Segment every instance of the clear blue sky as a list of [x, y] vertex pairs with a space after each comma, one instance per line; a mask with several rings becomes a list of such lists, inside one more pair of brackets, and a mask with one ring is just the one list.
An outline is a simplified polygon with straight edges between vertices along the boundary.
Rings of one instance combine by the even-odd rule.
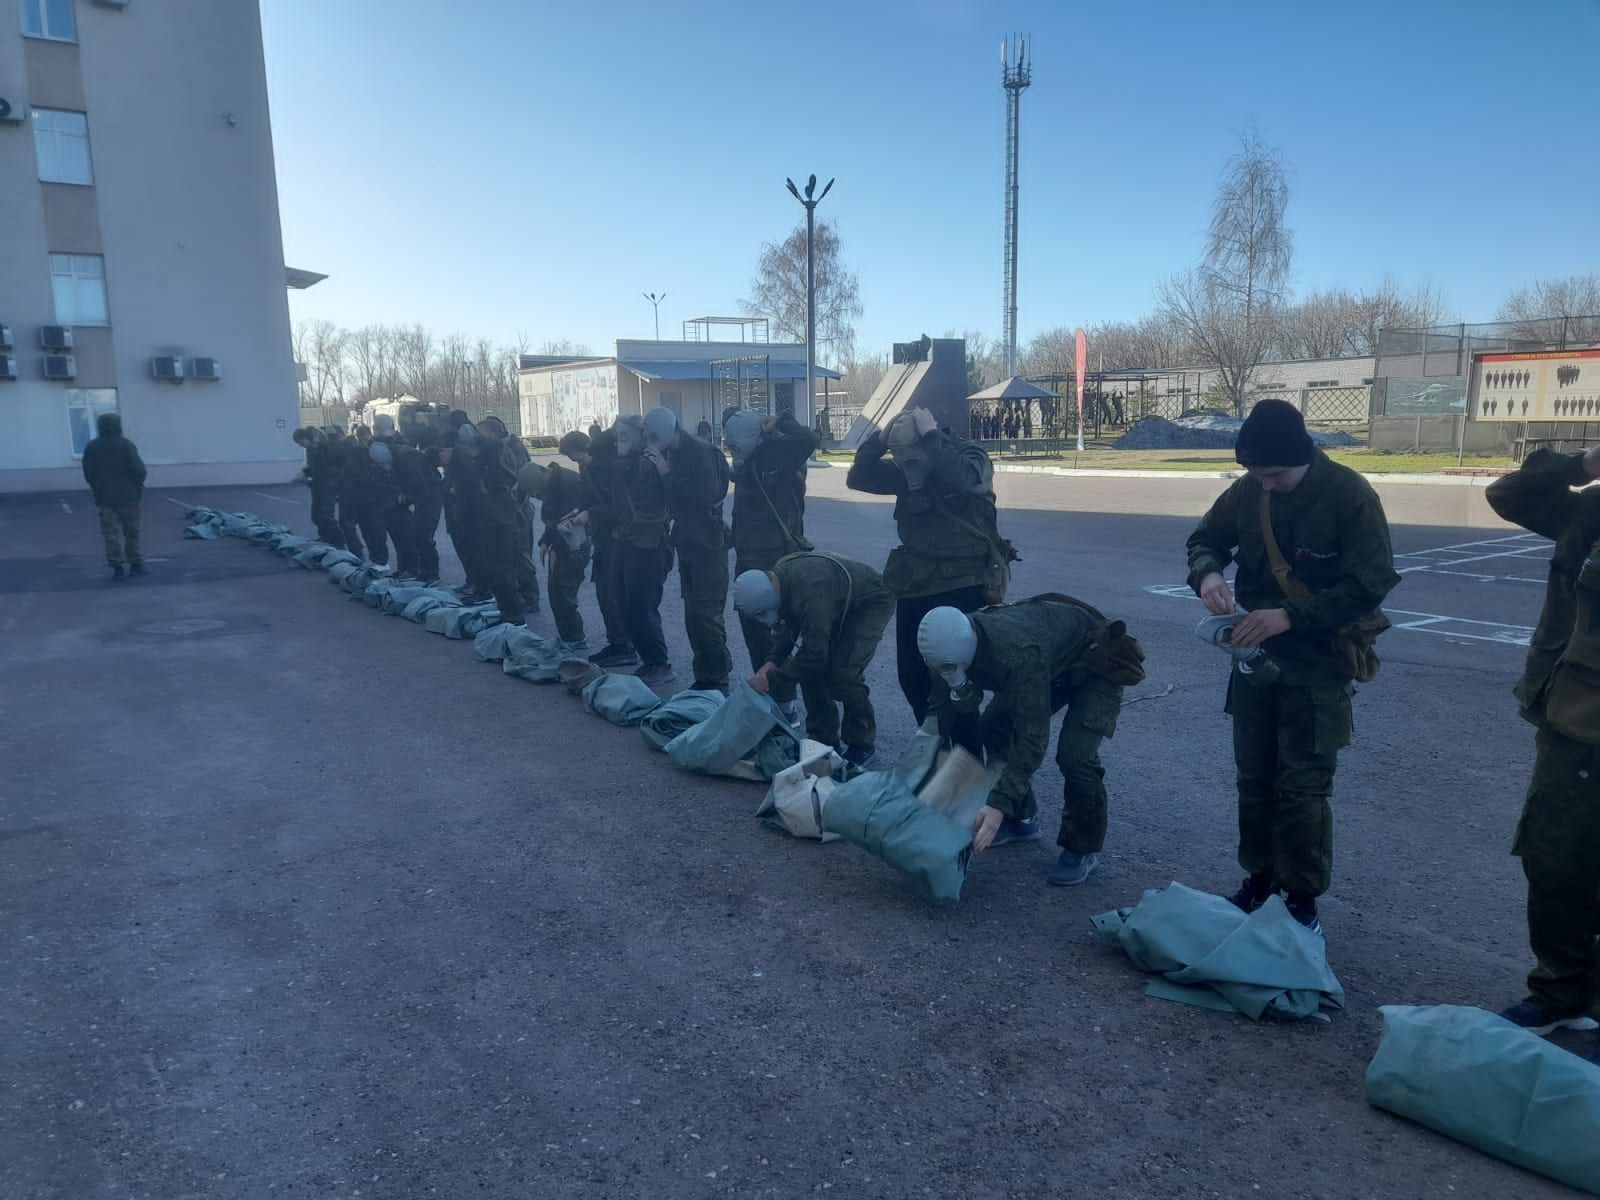
[[825, 2], [803, 5], [520, 0], [261, 0], [287, 262], [332, 276], [293, 300], [295, 319], [410, 322], [502, 340], [571, 338], [603, 351], [616, 336], [649, 336], [651, 312], [640, 291], [664, 289], [663, 335], [692, 315], [739, 312], [761, 242], [784, 236], [801, 212], [782, 186], [785, 175], [839, 177], [821, 212], [836, 221], [866, 308], [857, 335], [863, 351], [946, 329], [1000, 333], [1003, 127], [998, 44], [1010, 30], [1031, 34], [1036, 80], [1022, 100], [1020, 333], [1143, 315], [1162, 280], [1196, 260], [1220, 168], [1246, 128], [1281, 150], [1289, 169], [1296, 288], [1432, 282], [1462, 319], [1490, 319], [1505, 292], [1534, 278], [1600, 270], [1600, 160], [1594, 152], [1600, 0], [1344, 0], [1316, 5], [1285, 0], [1122, 0], [1116, 3]]

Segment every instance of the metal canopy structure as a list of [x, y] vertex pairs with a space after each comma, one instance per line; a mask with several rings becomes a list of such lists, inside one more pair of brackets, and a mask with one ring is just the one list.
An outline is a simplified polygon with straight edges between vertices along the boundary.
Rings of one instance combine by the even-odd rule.
[[685, 342], [744, 342], [766, 345], [770, 340], [768, 318], [751, 316], [704, 316], [684, 320], [682, 337]]
[[1057, 398], [1057, 393], [1019, 376], [1013, 376], [1009, 379], [991, 386], [971, 395], [968, 399], [974, 402], [1008, 400], [1051, 399]]

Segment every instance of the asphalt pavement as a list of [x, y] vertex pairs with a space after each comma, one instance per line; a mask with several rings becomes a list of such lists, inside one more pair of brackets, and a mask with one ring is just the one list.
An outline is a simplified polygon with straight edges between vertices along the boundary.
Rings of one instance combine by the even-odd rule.
[[[1174, 880], [1220, 892], [1238, 884], [1224, 658], [1192, 635], [1200, 605], [1182, 592], [1184, 539], [1217, 481], [1131, 514], [1158, 484], [1002, 477], [1003, 530], [1021, 549], [1014, 592], [1069, 591], [1127, 620], [1148, 654], [1149, 680], [1133, 691], [1105, 758], [1114, 809], [1103, 869], [1084, 888], [1046, 888], [1053, 839], [978, 856], [960, 904], [935, 906], [854, 846], [791, 841], [755, 820], [759, 786], [681, 775], [638, 737], [588, 716], [564, 691], [514, 681], [454, 643], [348, 600], [322, 577], [244, 543], [183, 540], [182, 508], [197, 501], [310, 529], [304, 488], [213, 489], [145, 497], [148, 579], [111, 583], [86, 495], [0, 497], [0, 986], [0, 1196], [10, 1200], [392, 1197], [1363, 1197], [1561, 1196], [1566, 1190], [1367, 1107], [1361, 1085], [1388, 1002], [1503, 1005], [1520, 997], [1526, 967], [1520, 870], [1508, 851], [1533, 748], [1509, 696], [1539, 604], [1547, 545], [1485, 520], [1422, 526], [1437, 498], [1391, 507], [1402, 572], [1380, 677], [1356, 698], [1357, 733], [1337, 778], [1337, 873], [1322, 913], [1349, 1008], [1329, 1023], [1259, 1024], [1145, 998], [1143, 977], [1093, 937], [1087, 919]], [[821, 547], [878, 564], [894, 541], [889, 505], [844, 494], [841, 468], [814, 471], [806, 530]], [[888, 755], [912, 733], [886, 644], [870, 674]], [[1050, 834], [1059, 813], [1060, 776], [1049, 760], [1035, 782]], [[663, 614], [677, 665], [688, 666], [674, 575]]]

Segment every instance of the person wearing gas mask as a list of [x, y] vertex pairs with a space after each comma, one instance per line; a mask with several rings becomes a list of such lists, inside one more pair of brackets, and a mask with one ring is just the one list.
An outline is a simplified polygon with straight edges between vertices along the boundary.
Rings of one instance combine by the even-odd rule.
[[307, 427], [295, 430], [292, 440], [304, 450], [306, 457], [305, 475], [311, 491], [311, 515], [320, 541], [342, 549], [344, 544], [336, 513], [341, 457], [337, 448], [320, 429]]
[[443, 490], [438, 468], [440, 462], [436, 438], [432, 430], [423, 430], [418, 447], [397, 440], [393, 445], [395, 475], [399, 488], [408, 553], [401, 556], [400, 574], [435, 583], [439, 576], [439, 563], [435, 538], [443, 503]]
[[402, 579], [416, 579], [414, 532], [409, 498], [405, 493], [401, 477], [401, 462], [406, 454], [416, 454], [391, 433], [388, 437], [376, 436], [367, 449], [373, 470], [371, 487], [374, 507], [380, 514], [385, 535], [393, 541], [395, 549], [395, 574]]
[[1600, 477], [1600, 448], [1568, 456], [1544, 447], [1529, 454], [1521, 468], [1487, 488], [1488, 503], [1500, 517], [1554, 542], [1545, 599], [1516, 694], [1522, 716], [1537, 728], [1535, 765], [1513, 844], [1527, 880], [1527, 919], [1530, 945], [1538, 963], [1527, 979], [1528, 996], [1501, 1015], [1541, 1035], [1559, 1028], [1593, 1028], [1600, 1011], [1600, 753], [1600, 490], [1587, 486]]
[[896, 596], [896, 639], [899, 682], [918, 723], [926, 716], [930, 677], [917, 647], [917, 630], [925, 613], [943, 605], [967, 612], [1003, 601], [1011, 561], [1017, 557], [1011, 543], [999, 535], [990, 461], [982, 450], [940, 431], [932, 414], [918, 407], [896, 416], [885, 431], [874, 431], [858, 450], [846, 482], [852, 490], [896, 497], [894, 513], [901, 544], [891, 552], [883, 572], [884, 582]]
[[521, 541], [525, 523], [521, 510], [528, 506], [515, 490], [521, 461], [509, 445], [505, 427], [497, 418], [489, 417], [478, 424], [477, 462], [481, 510], [478, 527], [480, 562], [504, 623], [525, 626], [528, 614], [539, 610], [538, 581], [530, 558], [531, 544], [525, 551]]
[[477, 428], [464, 411], [456, 410], [450, 413], [449, 423], [453, 433], [442, 454], [444, 493], [444, 515], [447, 532], [466, 579], [459, 593], [462, 600], [472, 605], [489, 599], [482, 553], [483, 532], [482, 528], [483, 496], [478, 462], [479, 440]]
[[605, 631], [606, 645], [588, 657], [591, 662], [608, 669], [639, 665], [640, 659], [632, 644], [622, 609], [619, 567], [620, 544], [617, 540], [615, 494], [619, 461], [615, 430], [602, 430], [591, 436], [577, 430], [566, 434], [558, 445], [561, 453], [578, 465], [580, 477], [587, 490], [588, 500], [582, 509], [561, 515], [574, 529], [587, 529], [592, 549], [591, 574]]
[[807, 737], [838, 749], [848, 762], [865, 769], [875, 755], [876, 721], [865, 675], [894, 608], [894, 599], [875, 570], [858, 562], [815, 551], [804, 551], [780, 558], [771, 568], [742, 571], [734, 583], [734, 604], [742, 619], [769, 629], [768, 657], [748, 681], [755, 691], [773, 695], [780, 680], [800, 689], [805, 699]]
[[[1235, 457], [1246, 470], [1211, 507], [1187, 542], [1189, 584], [1213, 615], [1245, 613], [1231, 631], [1232, 648], [1263, 648], [1271, 669], [1235, 658], [1224, 708], [1232, 717], [1239, 811], [1239, 863], [1249, 874], [1232, 901], [1249, 913], [1281, 890], [1290, 911], [1303, 925], [1320, 933], [1317, 899], [1331, 882], [1333, 850], [1332, 788], [1339, 750], [1348, 745], [1352, 731], [1352, 682], [1367, 682], [1377, 673], [1376, 638], [1388, 625], [1379, 605], [1400, 579], [1394, 569], [1388, 524], [1379, 498], [1361, 475], [1331, 460], [1315, 447], [1298, 409], [1279, 399], [1258, 402], [1237, 435]], [[1238, 574], [1231, 589], [1222, 572], [1235, 562]]]
[[336, 493], [336, 515], [343, 547], [364, 560], [367, 554], [359, 530], [360, 495], [361, 484], [368, 467], [367, 450], [354, 435], [359, 426], [354, 426], [350, 435], [341, 435], [333, 442], [332, 453], [338, 464], [338, 485]]
[[[346, 460], [347, 471], [353, 469], [353, 498], [354, 520], [365, 543], [367, 561], [377, 574], [392, 574], [388, 544], [389, 540], [386, 518], [393, 491], [393, 481], [387, 470], [380, 465], [379, 458], [388, 455], [388, 445], [375, 439], [371, 429], [363, 425], [354, 427], [354, 449]], [[377, 446], [381, 453], [375, 457], [372, 449]]]
[[687, 638], [691, 647], [695, 690], [728, 690], [731, 662], [726, 640], [725, 615], [729, 584], [727, 533], [723, 518], [723, 504], [728, 491], [729, 471], [720, 449], [684, 433], [674, 411], [659, 406], [644, 415], [645, 459], [662, 480], [667, 509], [672, 521], [671, 538], [676, 555]]
[[1062, 854], [1046, 878], [1050, 884], [1070, 886], [1084, 883], [1097, 868], [1107, 829], [1107, 796], [1099, 750], [1102, 740], [1114, 734], [1124, 688], [1143, 681], [1143, 654], [1122, 621], [1109, 621], [1093, 607], [1066, 596], [1050, 595], [967, 614], [947, 605], [930, 610], [919, 623], [918, 650], [931, 672], [930, 721], [937, 720], [940, 735], [982, 757], [1005, 762], [1004, 770], [975, 822], [974, 850], [1031, 841], [1039, 836], [1032, 780], [1048, 747], [1052, 714], [1066, 707], [1055, 757], [1064, 779], [1064, 808], [1058, 839]]
[[[771, 570], [781, 557], [813, 548], [803, 535], [807, 464], [819, 443], [815, 434], [800, 424], [791, 413], [765, 417], [747, 410], [734, 410], [723, 417], [723, 440], [733, 460], [732, 475], [733, 489], [732, 536], [735, 574]], [[736, 607], [753, 671], [770, 661], [771, 631], [765, 623], [747, 616]], [[795, 682], [782, 671], [771, 676], [771, 695], [793, 718], [794, 712]]]
[[530, 462], [518, 474], [518, 489], [524, 496], [539, 500], [543, 529], [538, 542], [539, 557], [547, 566], [547, 589], [563, 652], [574, 653], [588, 648], [582, 617], [578, 607], [578, 593], [591, 557], [590, 529], [587, 523], [576, 523], [574, 517], [592, 504], [592, 492], [579, 473], [557, 464], [544, 465]]
[[636, 674], [653, 687], [668, 683], [673, 677], [659, 613], [665, 581], [673, 562], [665, 479], [654, 461], [646, 458], [646, 437], [643, 419], [635, 414], [619, 418], [614, 428], [617, 459], [611, 498], [615, 524], [613, 534], [616, 551], [612, 574], [629, 639], [642, 664]]

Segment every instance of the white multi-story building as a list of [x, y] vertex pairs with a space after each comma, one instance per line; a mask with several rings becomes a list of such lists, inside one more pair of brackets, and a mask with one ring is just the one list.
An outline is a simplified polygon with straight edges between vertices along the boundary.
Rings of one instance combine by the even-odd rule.
[[83, 486], [77, 461], [101, 411], [116, 410], [149, 465], [151, 484], [266, 482], [291, 477], [301, 456], [291, 437], [298, 413], [286, 291], [321, 277], [285, 270], [258, 6], [251, 0], [0, 0], [0, 343], [0, 491]]

